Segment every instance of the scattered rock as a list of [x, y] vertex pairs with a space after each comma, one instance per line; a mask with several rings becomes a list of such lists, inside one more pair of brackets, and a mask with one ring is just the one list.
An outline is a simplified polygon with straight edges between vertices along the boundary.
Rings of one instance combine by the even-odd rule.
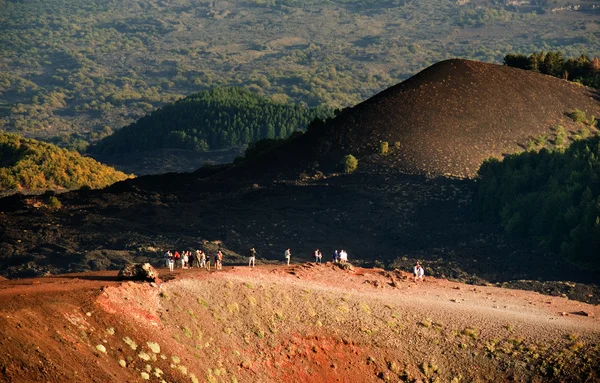
[[118, 274], [118, 278], [122, 280], [128, 279], [129, 280], [137, 280], [153, 282], [159, 282], [157, 270], [148, 263], [135, 263], [126, 265], [120, 270]]
[[99, 352], [106, 353], [106, 349], [104, 345], [97, 345], [96, 348]]
[[355, 269], [353, 265], [347, 262], [342, 264], [340, 263], [339, 263], [333, 264], [343, 270], [348, 271], [352, 271], [352, 273]]
[[391, 376], [388, 372], [384, 371], [377, 373], [377, 377], [385, 382], [391, 381]]
[[593, 317], [595, 315], [591, 312], [583, 311], [577, 311], [579, 312], [574, 312], [571, 314], [577, 315], [589, 317]]

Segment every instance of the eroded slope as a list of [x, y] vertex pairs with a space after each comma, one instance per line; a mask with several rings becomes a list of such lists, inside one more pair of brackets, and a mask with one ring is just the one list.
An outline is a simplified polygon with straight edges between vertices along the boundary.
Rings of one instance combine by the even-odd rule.
[[[0, 341], [4, 351], [0, 356], [0, 379], [13, 382], [112, 381], [195, 382], [341, 381], [346, 382], [391, 380], [418, 381], [502, 381], [578, 381], [598, 379], [599, 339], [598, 307], [586, 304], [519, 291], [485, 287], [473, 287], [433, 278], [417, 284], [401, 272], [388, 273], [377, 269], [359, 269], [349, 272], [328, 266], [299, 265], [291, 267], [232, 268], [222, 272], [188, 271], [165, 276], [173, 279], [159, 285], [115, 282], [111, 273], [83, 274], [65, 277], [0, 283]], [[583, 310], [597, 317], [585, 317], [574, 314]]]

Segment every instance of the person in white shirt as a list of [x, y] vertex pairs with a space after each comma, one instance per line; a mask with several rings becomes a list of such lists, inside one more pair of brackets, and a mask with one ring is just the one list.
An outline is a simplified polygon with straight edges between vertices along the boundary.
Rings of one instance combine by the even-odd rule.
[[420, 263], [421, 262], [417, 262], [414, 268], [414, 274], [415, 282], [418, 280], [423, 280], [424, 274], [424, 270]]
[[189, 258], [187, 250], [183, 252], [182, 263], [182, 269], [187, 269], [188, 267]]
[[256, 251], [253, 246], [249, 251], [249, 267], [255, 267]]
[[290, 248], [287, 248], [285, 251], [284, 256], [286, 260], [288, 266], [290, 265], [291, 253]]
[[343, 264], [347, 262], [348, 260], [348, 256], [347, 252], [343, 249], [342, 249], [339, 254], [340, 262]]

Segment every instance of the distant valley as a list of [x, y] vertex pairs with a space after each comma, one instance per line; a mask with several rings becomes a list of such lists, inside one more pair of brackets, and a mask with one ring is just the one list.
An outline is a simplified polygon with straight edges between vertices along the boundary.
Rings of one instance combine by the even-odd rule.
[[4, 53], [0, 65], [0, 125], [2, 129], [84, 151], [86, 146], [133, 122], [158, 107], [187, 95], [218, 86], [246, 86], [279, 102], [291, 101], [312, 106], [326, 105], [332, 109], [351, 106], [441, 60], [456, 57], [499, 63], [505, 54], [512, 52], [529, 54], [538, 51], [560, 50], [572, 58], [584, 53], [592, 57], [599, 56], [599, 14], [592, 1], [518, 2], [463, 1], [455, 2], [411, 1], [354, 1], [298, 2], [294, 1], [208, 2], [136, 0], [129, 2], [65, 0], [22, 2], [5, 0], [0, 3], [0, 50]]

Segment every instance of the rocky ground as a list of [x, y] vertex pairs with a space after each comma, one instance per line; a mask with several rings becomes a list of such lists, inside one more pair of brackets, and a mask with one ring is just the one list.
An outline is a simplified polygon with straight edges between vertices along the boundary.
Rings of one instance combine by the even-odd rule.
[[339, 175], [316, 179], [256, 184], [202, 181], [197, 174], [169, 175], [139, 178], [101, 191], [85, 191], [60, 194], [61, 209], [50, 209], [44, 205], [44, 196], [11, 197], [0, 200], [0, 229], [3, 239], [0, 243], [1, 275], [11, 278], [118, 268], [128, 262], [150, 262], [157, 265], [162, 263], [162, 255], [166, 249], [182, 250], [203, 247], [211, 254], [222, 248], [230, 262], [244, 264], [247, 250], [254, 245], [263, 261], [282, 262], [284, 249], [289, 246], [295, 259], [310, 260], [314, 248], [320, 248], [327, 261], [335, 248], [345, 248], [355, 264], [409, 270], [417, 259], [425, 263], [426, 274], [475, 284], [504, 283], [555, 295], [565, 294], [572, 299], [597, 303], [600, 296], [595, 275], [572, 269], [569, 265], [548, 261], [544, 254], [538, 254], [517, 238], [509, 238], [492, 226], [481, 222], [474, 209], [472, 181], [433, 179], [390, 172], [376, 175], [357, 172], [352, 175]]

